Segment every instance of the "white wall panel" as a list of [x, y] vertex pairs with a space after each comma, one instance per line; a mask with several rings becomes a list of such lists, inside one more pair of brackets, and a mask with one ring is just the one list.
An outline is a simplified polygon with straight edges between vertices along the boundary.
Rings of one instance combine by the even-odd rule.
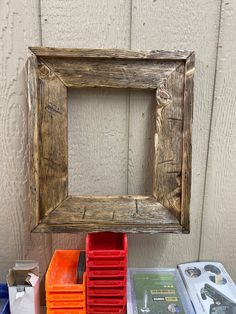
[[51, 235], [42, 235], [30, 234], [29, 225], [28, 180], [28, 158], [27, 135], [27, 117], [28, 109], [25, 86], [25, 63], [27, 59], [27, 50], [28, 46], [37, 45], [41, 45], [40, 36], [39, 6], [38, 1], [23, 0], [19, 1], [4, 0], [0, 2], [0, 160], [1, 164], [0, 181], [0, 193], [1, 197], [0, 218], [0, 281], [5, 281], [7, 270], [12, 266], [16, 259], [23, 258], [34, 258], [39, 261], [42, 276], [44, 274], [51, 256]]
[[204, 260], [218, 260], [224, 263], [225, 266], [236, 281], [236, 106], [236, 43], [235, 39], [236, 19], [236, 2], [223, 0], [222, 2], [220, 35], [219, 38], [219, 47], [216, 78], [214, 104], [212, 114], [212, 122], [210, 138], [209, 153], [203, 217], [203, 228], [201, 242], [201, 253], [200, 258]]

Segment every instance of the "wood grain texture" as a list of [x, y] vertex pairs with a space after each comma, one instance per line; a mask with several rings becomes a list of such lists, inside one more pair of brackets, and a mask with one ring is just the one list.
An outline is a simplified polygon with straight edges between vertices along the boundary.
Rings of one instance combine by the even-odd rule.
[[[81, 88], [85, 87], [88, 88], [99, 87], [143, 89], [154, 89], [159, 85], [163, 77], [169, 76], [173, 72], [176, 67], [178, 62], [172, 60], [163, 62], [148, 60], [142, 60], [136, 59], [136, 60], [125, 58], [126, 54], [128, 55], [124, 49], [123, 52], [123, 60], [113, 58], [93, 59], [73, 58], [75, 59], [68, 58], [46, 57], [42, 57], [42, 59], [48, 66], [61, 80], [67, 87]], [[54, 51], [58, 51], [55, 48]]]
[[38, 67], [37, 58], [34, 54], [30, 54], [29, 58], [27, 62], [28, 98], [28, 134], [29, 156], [29, 166], [30, 170], [29, 183], [29, 187], [30, 219], [30, 226], [32, 231], [36, 227], [39, 222], [40, 218], [39, 201], [39, 145], [38, 114]]
[[111, 230], [122, 232], [169, 232], [177, 232], [181, 232], [181, 227], [177, 219], [164, 207], [156, 201], [156, 199], [149, 197], [119, 197], [115, 196], [113, 197], [70, 197], [67, 199], [48, 216], [42, 220], [38, 227], [36, 228], [36, 232], [47, 232], [52, 231], [67, 232], [67, 227], [69, 232], [84, 231], [91, 231]]
[[[127, 151], [128, 109], [129, 95], [128, 91], [100, 90], [94, 90], [90, 92], [68, 89], [68, 110], [69, 128], [68, 132], [69, 150], [69, 192], [84, 194], [124, 194], [127, 190]], [[85, 0], [51, 1], [41, 0], [41, 14], [42, 36], [44, 46], [64, 47], [111, 48], [129, 48], [130, 34], [130, 1], [122, 0], [107, 1], [103, 0], [96, 0], [92, 2]], [[52, 250], [59, 248], [65, 248], [69, 249], [84, 248], [84, 232], [75, 234], [52, 234]], [[84, 184], [78, 186], [78, 180], [82, 180]], [[93, 162], [91, 167], [91, 150], [93, 154]]]
[[[157, 88], [156, 95], [156, 115], [155, 124], [154, 147], [155, 152], [154, 163], [153, 191], [154, 195], [163, 205], [172, 210], [172, 211], [179, 218], [181, 211], [181, 199], [183, 186], [181, 183], [182, 163], [183, 153], [183, 120], [185, 116], [185, 112], [183, 107], [184, 95], [184, 78], [185, 76], [184, 65], [180, 65], [166, 81], [166, 83]], [[193, 93], [190, 89], [187, 93]]]
[[193, 52], [187, 59], [185, 64], [184, 91], [184, 101], [183, 110], [184, 114], [183, 121], [183, 130], [182, 153], [182, 160], [181, 183], [181, 210], [181, 223], [185, 230], [188, 231], [190, 230], [190, 203], [191, 191], [192, 157], [192, 131], [193, 109], [193, 101], [194, 97], [193, 92], [194, 83], [193, 79], [195, 68], [195, 55]]
[[236, 135], [236, 113], [235, 109], [236, 95], [235, 85], [236, 69], [235, 65], [236, 59], [236, 45], [234, 31], [236, 24], [235, 16], [236, 12], [236, 3], [223, 0], [222, 6], [219, 41], [218, 46], [218, 60], [216, 77], [215, 93], [212, 116], [212, 125], [210, 137], [209, 152], [204, 206], [203, 219], [203, 229], [201, 243], [201, 250], [200, 259], [205, 260], [217, 260], [221, 261], [232, 276], [236, 281], [236, 259], [235, 261], [236, 245], [235, 239], [236, 235], [236, 217], [235, 213], [236, 193], [236, 143], [235, 139]]
[[16, 259], [35, 259], [39, 262], [41, 278], [42, 279], [51, 256], [50, 235], [31, 235], [29, 223], [30, 215], [28, 169], [28, 149], [27, 132], [28, 110], [25, 73], [25, 65], [27, 58], [28, 46], [33, 45], [40, 45], [39, 14], [39, 10], [38, 1], [25, 0], [21, 1], [3, 0], [0, 5], [0, 130], [1, 170], [0, 179], [1, 199], [0, 222], [0, 282], [6, 281], [6, 274], [9, 268], [12, 267]]
[[36, 122], [38, 125], [38, 146], [39, 162], [38, 176], [39, 186], [39, 215], [41, 219], [62, 202], [67, 197], [68, 181], [68, 162], [67, 117], [67, 89], [57, 76], [43, 63], [39, 65], [39, 78], [38, 82], [39, 86], [38, 101], [38, 116]]
[[[127, 232], [127, 230], [122, 224], [118, 225], [110, 224], [104, 225], [97, 227], [96, 223], [92, 223], [86, 228], [83, 227], [79, 228], [77, 224], [60, 225], [56, 224], [57, 225], [50, 224], [42, 222], [35, 230], [36, 233], [58, 233], [57, 238], [55, 239], [59, 239], [61, 234], [60, 235], [60, 231], [62, 234], [66, 232], [66, 239], [71, 239], [71, 234], [76, 232], [78, 237], [78, 233], [85, 231], [90, 232], [91, 229], [94, 232], [102, 232], [109, 231], [112, 227], [113, 232]], [[143, 225], [138, 225], [131, 230], [136, 234], [141, 233], [147, 233], [150, 235], [153, 233], [170, 233], [179, 234], [183, 232], [182, 227], [178, 224], [169, 224], [171, 225], [164, 224], [163, 227], [160, 225], [150, 225], [146, 226], [142, 224]], [[64, 242], [62, 239], [62, 243], [56, 240], [56, 243], [60, 243], [58, 247], [62, 247]], [[76, 243], [78, 248], [84, 247], [84, 244], [80, 244]], [[76, 244], [70, 241], [69, 242], [72, 247], [76, 247]], [[169, 231], [166, 230], [169, 228]], [[68, 249], [68, 247], [65, 248]]]
[[[154, 236], [138, 235], [129, 236], [129, 265], [135, 267], [141, 267], [174, 266], [184, 261], [192, 261], [198, 259], [201, 222], [201, 213], [204, 185], [205, 167], [207, 152], [207, 145], [213, 92], [219, 17], [220, 15], [220, 1], [211, 0], [206, 3], [204, 0], [183, 2], [170, 0], [165, 1], [155, 0], [142, 1], [138, 0], [134, 0], [132, 8], [133, 12], [132, 17], [132, 34], [131, 49], [156, 49], [157, 44], [159, 49], [187, 49], [196, 51], [196, 63], [194, 108], [193, 131], [193, 160], [192, 167], [193, 171], [191, 207], [190, 213], [191, 215], [191, 235], [158, 235]], [[135, 171], [137, 162], [142, 154], [141, 149], [134, 154], [130, 155], [129, 165], [133, 175], [132, 180], [139, 178], [139, 171]], [[135, 113], [136, 121], [142, 120], [142, 102], [139, 106], [138, 100], [131, 97], [131, 101], [140, 111]], [[137, 141], [141, 130], [130, 144]], [[130, 146], [130, 150], [134, 150], [133, 146]]]
[[82, 48], [78, 49], [66, 48], [61, 49], [50, 47], [30, 47], [30, 50], [38, 56], [44, 58], [48, 57], [77, 58], [96, 58], [101, 59], [106, 58], [111, 59], [115, 58], [120, 59], [139, 59], [175, 60], [173, 61], [180, 60], [178, 61], [185, 60], [188, 56], [190, 52], [186, 50], [180, 51], [176, 50], [173, 54], [173, 51], [156, 50], [148, 51], [139, 51], [127, 50], [125, 51], [121, 49], [90, 49]]

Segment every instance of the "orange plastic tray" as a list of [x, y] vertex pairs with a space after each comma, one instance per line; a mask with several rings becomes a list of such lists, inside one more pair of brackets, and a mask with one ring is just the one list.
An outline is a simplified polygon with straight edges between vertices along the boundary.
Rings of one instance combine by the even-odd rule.
[[86, 314], [86, 310], [84, 309], [69, 309], [65, 308], [61, 309], [53, 309], [47, 308], [47, 314]]
[[81, 292], [85, 294], [86, 275], [84, 272], [83, 284], [76, 284], [77, 276], [77, 269], [80, 252], [79, 250], [57, 250], [54, 254], [50, 263], [46, 276], [45, 286], [46, 288], [46, 292]]
[[73, 301], [75, 300], [66, 301], [62, 300], [64, 301], [47, 301], [47, 307], [50, 308], [59, 308], [57, 309], [66, 308], [79, 308], [84, 309], [86, 307], [85, 300], [83, 301]]
[[85, 300], [85, 294], [80, 292], [76, 293], [72, 292], [63, 292], [65, 293], [57, 292], [47, 292], [46, 295], [46, 300], [49, 301], [68, 301], [72, 301], [70, 300], [77, 301], [81, 301]]

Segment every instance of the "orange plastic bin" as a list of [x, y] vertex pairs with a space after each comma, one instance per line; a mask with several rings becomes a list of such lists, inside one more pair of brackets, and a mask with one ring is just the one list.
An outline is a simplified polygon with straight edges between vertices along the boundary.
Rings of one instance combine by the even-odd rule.
[[77, 269], [80, 252], [79, 250], [57, 250], [54, 254], [50, 263], [46, 276], [46, 292], [78, 292], [85, 293], [85, 272], [84, 277], [83, 284], [76, 284], [77, 276]]
[[46, 276], [45, 285], [46, 289], [47, 313], [53, 314], [62, 313], [68, 314], [73, 313], [83, 314], [86, 313], [86, 274], [84, 271], [83, 278], [83, 283], [79, 284], [77, 282], [77, 271], [80, 254], [80, 250], [57, 250], [54, 254], [50, 263]]

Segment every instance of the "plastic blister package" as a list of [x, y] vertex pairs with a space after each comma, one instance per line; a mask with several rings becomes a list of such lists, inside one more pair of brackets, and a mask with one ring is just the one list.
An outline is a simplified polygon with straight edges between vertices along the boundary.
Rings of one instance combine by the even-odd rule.
[[172, 313], [181, 314], [195, 314], [192, 304], [181, 278], [180, 275], [176, 269], [152, 268], [153, 269], [137, 268], [130, 268], [128, 272], [127, 310], [127, 314], [140, 314], [144, 313], [155, 314], [168, 314]]

